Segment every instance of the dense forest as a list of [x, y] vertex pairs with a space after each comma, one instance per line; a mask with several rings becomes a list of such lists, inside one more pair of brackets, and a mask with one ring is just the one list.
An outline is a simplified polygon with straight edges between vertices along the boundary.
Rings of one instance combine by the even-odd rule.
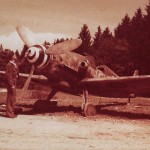
[[[119, 75], [132, 75], [134, 71], [135, 70], [139, 70], [139, 74], [150, 74], [150, 0], [149, 2], [146, 6], [146, 12], [144, 15], [140, 7], [137, 9], [133, 17], [131, 19], [126, 13], [124, 17], [116, 27], [113, 32], [113, 34], [107, 26], [102, 32], [101, 26], [97, 26], [97, 31], [95, 32], [94, 37], [92, 37], [87, 24], [84, 24], [79, 34], [79, 38], [81, 38], [83, 43], [82, 44], [79, 48], [75, 50], [78, 53], [84, 55], [91, 55], [95, 58], [97, 67], [99, 65], [106, 65], [109, 67]], [[3, 47], [1, 44], [0, 49], [0, 70], [4, 70], [5, 66], [8, 61], [7, 56], [8, 55], [10, 50], [6, 49], [3, 49]], [[27, 62], [22, 68], [21, 72], [28, 72], [29, 68]], [[53, 44], [55, 44], [69, 39], [56, 39]], [[22, 55], [27, 48], [25, 45], [23, 48]], [[51, 43], [44, 41], [46, 42], [42, 44], [44, 45], [48, 45]]]

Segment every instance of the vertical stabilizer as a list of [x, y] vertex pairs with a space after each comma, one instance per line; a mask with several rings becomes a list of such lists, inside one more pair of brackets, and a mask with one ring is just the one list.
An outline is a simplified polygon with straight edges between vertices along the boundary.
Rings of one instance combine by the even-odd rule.
[[139, 74], [139, 70], [135, 70], [133, 76], [138, 76]]

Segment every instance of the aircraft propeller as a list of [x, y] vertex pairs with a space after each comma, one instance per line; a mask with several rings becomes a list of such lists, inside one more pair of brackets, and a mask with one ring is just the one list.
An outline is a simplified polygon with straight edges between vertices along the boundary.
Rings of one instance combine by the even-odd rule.
[[[27, 46], [28, 48], [36, 44], [35, 43], [33, 36], [34, 36], [32, 32], [27, 28], [23, 26], [17, 26], [16, 29], [19, 35], [22, 40]], [[20, 95], [20, 97], [21, 101], [24, 97], [28, 89], [31, 79], [32, 76], [34, 71], [35, 66], [33, 64], [29, 75], [25, 83]]]
[[25, 44], [28, 48], [36, 44], [35, 42], [33, 33], [27, 28], [24, 26], [20, 25], [16, 27], [16, 29], [20, 37]]
[[[47, 49], [46, 50], [46, 54], [50, 55], [51, 54], [55, 55], [63, 53], [72, 51], [79, 47], [82, 43], [82, 40], [80, 39], [73, 39], [65, 41], [62, 42], [51, 46]], [[29, 29], [24, 26], [20, 26], [22, 25], [18, 26], [17, 25], [16, 29], [23, 42], [28, 46], [28, 48], [35, 45], [36, 44], [37, 44], [34, 39], [34, 35], [33, 34]]]
[[[65, 41], [51, 46], [47, 49], [45, 51], [46, 54], [49, 55], [56, 55], [61, 54], [63, 53], [72, 51], [77, 48], [82, 44], [82, 40], [78, 39], [73, 39], [71, 40]], [[16, 27], [16, 29], [20, 37], [25, 44], [29, 49], [30, 50], [28, 50], [30, 54], [28, 55], [32, 54], [32, 49], [36, 49], [32, 47], [34, 47], [37, 44], [34, 39], [34, 34], [27, 28], [24, 26], [20, 25]], [[22, 90], [22, 93], [20, 99], [22, 99], [23, 98], [25, 94], [28, 89], [30, 81], [31, 81], [31, 77], [34, 71], [35, 66], [32, 63], [32, 68], [29, 75], [28, 79], [27, 79], [25, 84]], [[45, 59], [47, 58], [46, 56]]]
[[33, 65], [32, 65], [30, 73], [24, 85], [19, 98], [21, 99], [19, 100], [22, 100], [27, 92], [31, 79], [32, 76], [34, 71], [35, 66]]

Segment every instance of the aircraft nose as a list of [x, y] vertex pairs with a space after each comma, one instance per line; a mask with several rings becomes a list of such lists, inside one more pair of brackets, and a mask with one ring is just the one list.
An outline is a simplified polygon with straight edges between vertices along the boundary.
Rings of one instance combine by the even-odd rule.
[[35, 53], [39, 51], [39, 49], [35, 47], [30, 47], [28, 50], [29, 55], [27, 56], [32, 57], [34, 54], [35, 56]]
[[28, 53], [29, 53], [27, 58], [30, 63], [34, 63], [39, 57], [39, 48], [35, 47], [31, 47], [28, 49]]
[[29, 55], [31, 52], [30, 48], [28, 51]]

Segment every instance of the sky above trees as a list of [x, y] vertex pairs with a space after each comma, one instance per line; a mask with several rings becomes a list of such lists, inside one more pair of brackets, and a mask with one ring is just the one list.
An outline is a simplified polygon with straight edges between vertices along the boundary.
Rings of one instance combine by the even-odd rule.
[[[125, 14], [120, 20], [114, 31], [114, 35], [107, 26], [106, 28], [105, 26], [105, 30], [101, 29], [101, 25], [95, 30], [95, 34], [91, 36], [91, 35], [88, 24], [84, 24], [81, 29], [80, 33], [78, 33], [82, 41], [82, 45], [77, 49], [76, 48], [75, 52], [83, 55], [91, 54], [90, 55], [94, 56], [94, 57], [96, 61], [96, 65], [107, 65], [119, 75], [129, 75], [133, 74], [134, 70], [139, 70], [140, 75], [141, 74], [150, 74], [150, 44], [149, 46], [150, 40], [150, 29], [149, 31], [150, 23], [150, 1], [145, 6], [146, 10], [145, 15], [143, 15], [143, 11], [139, 8], [135, 11], [133, 16], [130, 17], [129, 14]], [[9, 44], [13, 44], [16, 39], [18, 43], [17, 38], [13, 38]], [[64, 38], [60, 40], [56, 39], [55, 43], [63, 41], [64, 41], [65, 36]], [[4, 53], [3, 48], [1, 48], [1, 52]], [[46, 42], [44, 42], [44, 44], [49, 44]]]
[[92, 34], [96, 32], [98, 26], [100, 25], [102, 29], [109, 27], [113, 31], [123, 17], [124, 17], [127, 12], [131, 18], [140, 6], [144, 14], [145, 12], [145, 8], [148, 3], [148, 0], [86, 0], [82, 1], [78, 0], [37, 0], [33, 1], [29, 0], [0, 0], [0, 35], [6, 34], [7, 35], [14, 31], [17, 24], [23, 24], [25, 25], [35, 32], [44, 32], [59, 33], [63, 33], [73, 37], [77, 37], [80, 31], [83, 24], [87, 24]]

